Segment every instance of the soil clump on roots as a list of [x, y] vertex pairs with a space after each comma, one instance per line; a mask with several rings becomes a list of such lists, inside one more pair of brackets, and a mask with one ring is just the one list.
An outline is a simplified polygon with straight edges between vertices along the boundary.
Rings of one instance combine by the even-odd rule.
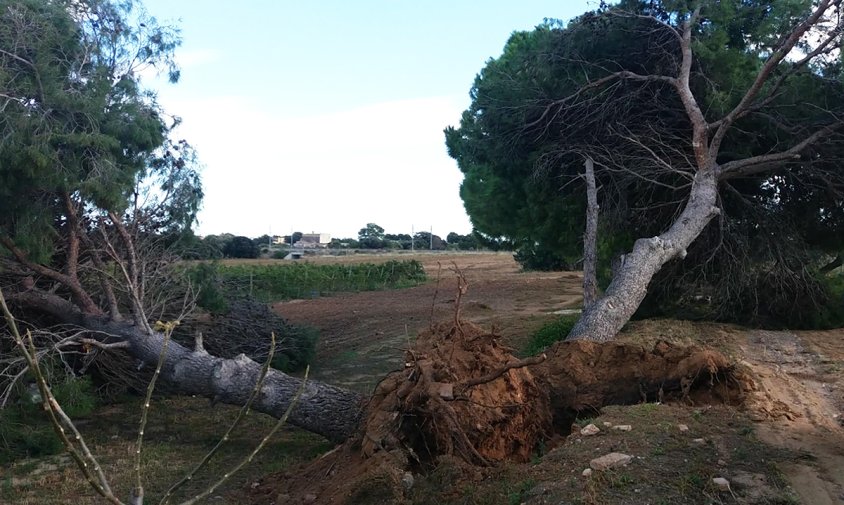
[[597, 412], [602, 406], [678, 399], [692, 403], [699, 401], [738, 404], [754, 385], [748, 376], [737, 370], [724, 355], [711, 350], [659, 342], [650, 350], [630, 343], [558, 342], [542, 355], [519, 360], [496, 336], [478, 326], [456, 319], [421, 332], [413, 348], [405, 351], [405, 368], [387, 375], [374, 390], [358, 434], [341, 446], [293, 473], [269, 476], [259, 488], [259, 503], [274, 503], [281, 498], [288, 503], [403, 503], [412, 494], [414, 477], [432, 471], [442, 460], [461, 469], [468, 481], [483, 475], [483, 469], [505, 461], [519, 463], [531, 460], [538, 447], [561, 435], [568, 435], [578, 414]]

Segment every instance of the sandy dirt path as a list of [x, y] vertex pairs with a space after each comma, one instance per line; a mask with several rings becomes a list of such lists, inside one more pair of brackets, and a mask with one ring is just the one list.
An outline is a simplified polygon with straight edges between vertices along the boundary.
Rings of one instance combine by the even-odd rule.
[[760, 425], [758, 433], [761, 440], [773, 446], [791, 450], [806, 456], [780, 465], [781, 470], [802, 503], [809, 505], [834, 505], [844, 503], [844, 417], [844, 330], [807, 332], [767, 331], [758, 330], [746, 332], [746, 339], [740, 346], [746, 364], [752, 371], [760, 388], [751, 406], [757, 408]]

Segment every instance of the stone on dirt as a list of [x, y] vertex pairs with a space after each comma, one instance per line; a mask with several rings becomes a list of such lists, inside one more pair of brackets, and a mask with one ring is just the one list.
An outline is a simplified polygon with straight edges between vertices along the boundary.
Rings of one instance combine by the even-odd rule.
[[414, 478], [412, 472], [405, 472], [402, 477], [401, 481], [405, 491], [410, 491], [414, 484]]
[[677, 426], [679, 431], [682, 432], [687, 432], [689, 431], [689, 427], [685, 424], [678, 424]]
[[598, 427], [593, 424], [590, 424], [580, 430], [581, 435], [588, 436], [590, 436], [595, 435], [601, 431]]
[[592, 460], [590, 462], [590, 467], [594, 470], [599, 471], [603, 471], [608, 469], [626, 466], [631, 462], [632, 456], [621, 453], [613, 452]]
[[632, 431], [632, 426], [630, 425], [617, 425], [612, 428], [612, 429], [622, 431]]
[[712, 479], [712, 482], [715, 484], [719, 491], [725, 492], [730, 490], [730, 482], [726, 479], [722, 477], [717, 477]]
[[593, 471], [591, 468], [587, 468], [583, 470], [582, 475], [584, 477], [591, 477]]

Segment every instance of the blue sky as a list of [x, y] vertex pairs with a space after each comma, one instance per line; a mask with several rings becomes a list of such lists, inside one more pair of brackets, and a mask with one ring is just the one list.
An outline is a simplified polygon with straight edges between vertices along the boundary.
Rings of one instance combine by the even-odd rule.
[[392, 234], [432, 229], [436, 235], [472, 230], [458, 194], [462, 175], [444, 148], [442, 129], [458, 122], [461, 112], [469, 106], [468, 93], [475, 76], [489, 58], [498, 56], [512, 31], [531, 29], [548, 16], [567, 20], [597, 6], [592, 0], [451, 2], [390, 0], [293, 2], [285, 0], [246, 0], [239, 2], [214, 2], [194, 0], [145, 0], [146, 9], [161, 22], [175, 21], [181, 28], [184, 41], [176, 56], [182, 67], [182, 80], [176, 85], [153, 83], [167, 111], [184, 119], [178, 135], [195, 145], [201, 158], [206, 196], [198, 230], [200, 234], [228, 232], [250, 236], [295, 231], [329, 233], [334, 237], [353, 237], [367, 222], [375, 222]]

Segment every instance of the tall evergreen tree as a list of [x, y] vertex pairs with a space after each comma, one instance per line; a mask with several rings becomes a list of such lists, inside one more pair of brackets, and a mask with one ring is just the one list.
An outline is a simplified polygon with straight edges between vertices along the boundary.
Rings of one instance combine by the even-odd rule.
[[[783, 34], [810, 10], [806, 2], [626, 2], [583, 15], [567, 25], [551, 20], [531, 31], [514, 33], [500, 57], [489, 61], [475, 80], [470, 109], [464, 112], [459, 128], [446, 129], [446, 144], [464, 174], [461, 195], [475, 227], [485, 235], [510, 240], [519, 248], [518, 257], [527, 265], [557, 267], [574, 264], [581, 255], [586, 202], [581, 172], [585, 157], [595, 159], [601, 198], [601, 247], [604, 278], [609, 276], [611, 258], [630, 249], [634, 237], [660, 235], [684, 208], [696, 166], [693, 126], [683, 97], [676, 89], [677, 75], [683, 61], [682, 24], [697, 7], [701, 9], [689, 31], [688, 92], [710, 123], [718, 164], [725, 164], [790, 149], [804, 140], [808, 133], [824, 127], [844, 104], [844, 90], [839, 79], [841, 66], [833, 50], [840, 42], [833, 25], [816, 26], [814, 35], [832, 33], [831, 41], [812, 55], [814, 40], [805, 34], [791, 51], [809, 51], [807, 62], [780, 60], [754, 88], [772, 53], [783, 46]], [[788, 319], [806, 312], [807, 306], [794, 307], [790, 299], [822, 300], [823, 294], [810, 269], [794, 269], [793, 265], [844, 248], [840, 161], [844, 151], [835, 134], [812, 140], [793, 155], [775, 159], [764, 166], [718, 178], [720, 215], [687, 250], [688, 260], [668, 264], [652, 294], [662, 301], [681, 299], [704, 288], [717, 290], [712, 315], [735, 319], [740, 314], [757, 315], [761, 307], [785, 312], [764, 315]], [[768, 291], [765, 284], [789, 287], [777, 300], [749, 295]], [[754, 90], [751, 104], [741, 105], [746, 92]], [[731, 125], [715, 136], [722, 117]], [[788, 230], [788, 242], [773, 230]], [[762, 272], [759, 265], [777, 265]], [[740, 113], [729, 116], [741, 104]]]

